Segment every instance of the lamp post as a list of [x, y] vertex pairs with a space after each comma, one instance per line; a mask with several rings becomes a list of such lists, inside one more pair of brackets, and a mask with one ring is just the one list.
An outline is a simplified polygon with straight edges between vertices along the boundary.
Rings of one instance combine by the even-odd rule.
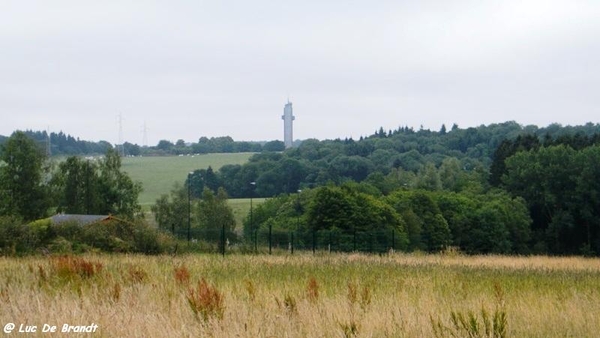
[[257, 250], [257, 233], [254, 228], [253, 221], [253, 198], [254, 188], [256, 184], [257, 183], [253, 181], [251, 182], [250, 183], [251, 187], [250, 194], [250, 219], [251, 237], [254, 236], [254, 243], [255, 253]]
[[[297, 219], [296, 228], [295, 233], [296, 231], [296, 237], [299, 230], [299, 221], [301, 210], [300, 202], [299, 197], [300, 199], [300, 193], [303, 191], [299, 189], [297, 191], [297, 199], [296, 203], [297, 211]], [[291, 242], [291, 254], [295, 253], [294, 252], [294, 231], [292, 231]]]
[[193, 174], [193, 172], [189, 172], [188, 175], [188, 222], [187, 237], [188, 245], [190, 244], [191, 240], [191, 177]]
[[90, 162], [88, 159], [86, 162], [86, 211], [87, 215], [91, 215], [91, 202], [90, 181]]

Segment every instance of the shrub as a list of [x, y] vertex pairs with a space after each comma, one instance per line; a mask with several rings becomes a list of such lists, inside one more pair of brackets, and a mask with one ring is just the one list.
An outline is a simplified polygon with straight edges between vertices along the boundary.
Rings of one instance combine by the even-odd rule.
[[139, 222], [134, 224], [133, 225], [133, 245], [136, 252], [147, 254], [157, 254], [161, 253], [165, 251], [165, 249], [162, 245], [161, 241], [165, 241], [168, 237], [164, 234], [161, 236], [157, 230], [148, 226], [148, 225], [144, 223]]
[[21, 255], [34, 252], [36, 248], [40, 245], [42, 239], [45, 235], [44, 231], [40, 231], [22, 223], [18, 218], [10, 217], [0, 217], [0, 255]]
[[110, 221], [93, 223], [83, 226], [82, 238], [82, 242], [103, 251], [112, 252], [133, 252], [134, 246], [131, 240], [133, 239], [131, 225], [129, 224], [113, 220]]

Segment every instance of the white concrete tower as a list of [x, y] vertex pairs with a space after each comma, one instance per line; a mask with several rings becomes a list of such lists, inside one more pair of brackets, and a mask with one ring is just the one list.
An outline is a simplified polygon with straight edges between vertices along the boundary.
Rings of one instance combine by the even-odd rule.
[[288, 100], [287, 104], [284, 107], [284, 115], [281, 117], [284, 121], [284, 143], [286, 148], [292, 147], [293, 143], [293, 121], [296, 119], [293, 115], [292, 103]]

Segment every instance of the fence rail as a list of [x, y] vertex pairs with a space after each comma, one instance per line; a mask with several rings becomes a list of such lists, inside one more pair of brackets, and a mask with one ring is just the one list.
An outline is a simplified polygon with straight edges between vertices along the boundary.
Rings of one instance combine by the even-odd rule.
[[[382, 253], [402, 249], [401, 241], [398, 237], [398, 233], [394, 230], [372, 231], [361, 231], [343, 232], [339, 230], [314, 230], [293, 231], [261, 229], [253, 231], [250, 236], [244, 237], [234, 232], [220, 230], [190, 229], [189, 235], [190, 245], [195, 245], [199, 251], [224, 253], [235, 250], [249, 252], [257, 252], [288, 251], [292, 254], [296, 251], [306, 251], [353, 252]], [[183, 241], [188, 238], [188, 229], [179, 229], [174, 231], [167, 231]]]

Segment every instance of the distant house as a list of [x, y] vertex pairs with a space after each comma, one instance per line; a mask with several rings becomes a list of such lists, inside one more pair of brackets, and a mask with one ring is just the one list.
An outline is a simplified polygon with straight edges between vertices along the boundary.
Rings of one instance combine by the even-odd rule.
[[55, 225], [67, 222], [76, 223], [82, 226], [94, 223], [106, 221], [116, 219], [111, 215], [94, 215], [72, 214], [58, 214], [51, 217], [50, 218], [52, 225]]

